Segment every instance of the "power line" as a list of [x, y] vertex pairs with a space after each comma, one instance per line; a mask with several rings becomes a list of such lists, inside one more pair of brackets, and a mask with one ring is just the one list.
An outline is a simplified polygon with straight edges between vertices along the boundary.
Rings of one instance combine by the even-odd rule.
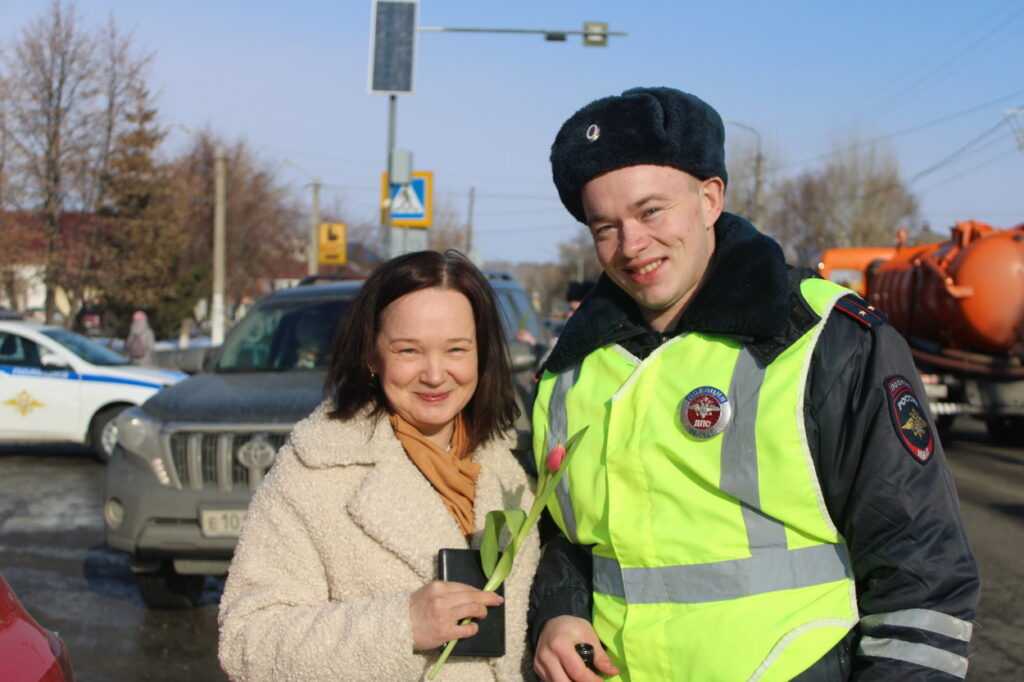
[[1003, 117], [997, 123], [938, 161], [911, 177], [908, 182], [912, 183], [936, 171], [953, 162], [968, 150], [988, 136], [993, 134], [1007, 123], [1007, 118]]
[[477, 212], [477, 215], [483, 217], [497, 217], [521, 215], [533, 215], [554, 212], [552, 211], [565, 210], [560, 207], [552, 207], [548, 208], [541, 208], [514, 210], [502, 211]]
[[946, 178], [918, 192], [919, 196], [925, 194], [934, 189], [995, 163], [1018, 152], [1016, 148], [1012, 148], [990, 158], [977, 165], [967, 169], [955, 175]]
[[[909, 95], [934, 76], [953, 64], [965, 55], [981, 45], [993, 36], [1006, 28], [1018, 17], [1024, 13], [1024, 8], [1019, 8], [1008, 17], [1000, 20], [989, 31], [943, 62], [902, 90], [889, 97], [884, 104], [888, 104], [899, 97]], [[1005, 7], [996, 12], [993, 16], [1001, 14]]]
[[529, 232], [552, 231], [575, 229], [579, 229], [584, 226], [582, 224], [568, 225], [563, 222], [556, 225], [542, 225], [534, 227], [498, 227], [494, 229], [486, 229], [476, 228], [477, 235], [496, 235], [501, 232]]
[[[976, 112], [1004, 102], [1024, 94], [1024, 88], [1005, 95], [968, 108], [951, 113], [918, 125], [888, 133], [843, 147], [839, 151], [848, 151], [873, 144], [880, 141], [912, 134]], [[779, 169], [794, 167], [832, 157], [838, 150], [834, 150], [795, 162], [778, 166]]]

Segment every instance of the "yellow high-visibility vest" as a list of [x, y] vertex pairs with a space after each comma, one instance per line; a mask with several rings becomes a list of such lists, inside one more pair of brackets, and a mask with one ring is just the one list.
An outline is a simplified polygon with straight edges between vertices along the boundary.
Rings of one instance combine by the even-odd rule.
[[734, 340], [695, 333], [673, 337], [642, 361], [617, 345], [602, 347], [565, 372], [542, 376], [533, 416], [535, 457], [543, 473], [547, 450], [589, 425], [548, 508], [561, 529], [574, 543], [593, 546], [594, 626], [626, 682], [788, 680], [821, 659], [856, 623], [859, 615], [847, 547], [827, 512], [806, 437], [803, 399], [813, 350], [835, 301], [851, 292], [825, 280], [809, 279], [801, 283], [801, 294], [821, 320], [769, 364], [761, 367], [750, 353]]

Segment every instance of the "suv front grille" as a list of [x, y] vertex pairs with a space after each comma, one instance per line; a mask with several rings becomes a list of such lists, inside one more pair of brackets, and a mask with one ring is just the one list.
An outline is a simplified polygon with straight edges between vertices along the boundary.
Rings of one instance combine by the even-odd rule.
[[256, 441], [265, 452], [264, 442], [276, 453], [285, 442], [288, 434], [258, 431], [242, 432], [200, 432], [180, 431], [171, 434], [169, 439], [171, 458], [181, 487], [195, 490], [216, 489], [227, 492], [237, 488], [253, 490], [259, 485], [270, 465], [252, 461], [251, 452], [239, 457], [242, 448]]

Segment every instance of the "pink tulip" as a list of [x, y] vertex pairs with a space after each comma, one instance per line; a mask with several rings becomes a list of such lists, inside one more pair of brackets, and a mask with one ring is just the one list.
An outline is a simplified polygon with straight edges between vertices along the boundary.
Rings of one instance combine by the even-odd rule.
[[559, 470], [566, 455], [566, 450], [563, 444], [558, 444], [549, 451], [547, 456], [546, 465], [549, 472], [554, 473]]

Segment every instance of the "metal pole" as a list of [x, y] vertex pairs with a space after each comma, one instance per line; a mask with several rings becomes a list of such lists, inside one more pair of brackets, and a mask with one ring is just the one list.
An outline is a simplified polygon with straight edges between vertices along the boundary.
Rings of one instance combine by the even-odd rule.
[[727, 120], [726, 123], [743, 129], [755, 135], [757, 142], [754, 173], [755, 173], [751, 215], [747, 216], [751, 222], [757, 225], [760, 216], [761, 204], [761, 197], [763, 190], [764, 179], [762, 137], [758, 130], [751, 126], [734, 120]]
[[468, 256], [472, 253], [473, 243], [473, 226], [474, 214], [475, 192], [475, 187], [471, 187], [469, 191], [469, 197], [467, 215], [466, 238], [466, 255]]
[[753, 200], [754, 206], [753, 214], [751, 217], [751, 221], [755, 226], [759, 226], [759, 221], [761, 212], [763, 185], [763, 157], [760, 140], [760, 136], [758, 136], [758, 148], [755, 160], [755, 179], [754, 196]]
[[387, 177], [386, 194], [382, 213], [383, 245], [384, 254], [381, 255], [386, 259], [398, 254], [393, 251], [398, 245], [395, 240], [391, 223], [390, 198], [390, 175], [395, 145], [395, 138], [397, 111], [397, 97], [394, 93], [389, 95], [386, 170]]
[[321, 183], [318, 178], [313, 180], [312, 185], [312, 203], [311, 222], [310, 243], [308, 253], [308, 270], [307, 274], [314, 275], [318, 272], [319, 258], [318, 248], [319, 244], [320, 207], [319, 198]]
[[212, 327], [211, 332], [211, 341], [214, 346], [222, 345], [224, 334], [225, 243], [226, 209], [226, 170], [225, 153], [222, 145], [217, 145], [215, 152], [215, 210], [214, 233], [213, 276], [213, 290], [211, 312]]

